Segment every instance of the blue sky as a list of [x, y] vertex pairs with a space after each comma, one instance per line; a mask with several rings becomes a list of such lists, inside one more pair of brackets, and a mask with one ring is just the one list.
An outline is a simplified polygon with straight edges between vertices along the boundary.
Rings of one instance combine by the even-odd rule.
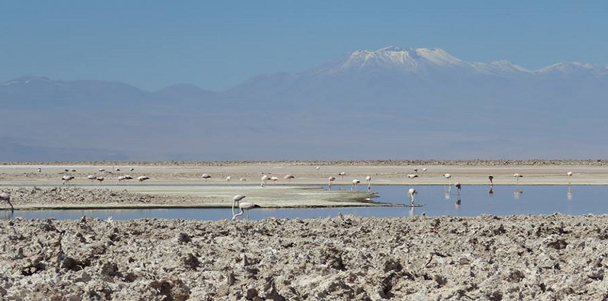
[[120, 81], [151, 91], [176, 83], [190, 83], [206, 89], [220, 91], [234, 86], [255, 75], [283, 72], [300, 72], [338, 58], [352, 51], [365, 49], [374, 50], [387, 46], [412, 47], [438, 47], [463, 60], [485, 62], [505, 59], [528, 69], [538, 69], [555, 63], [576, 61], [604, 66], [608, 63], [608, 2], [601, 1], [350, 1], [31, 1], [3, 1], [0, 11], [0, 82], [21, 76], [45, 76], [63, 80], [94, 79]]

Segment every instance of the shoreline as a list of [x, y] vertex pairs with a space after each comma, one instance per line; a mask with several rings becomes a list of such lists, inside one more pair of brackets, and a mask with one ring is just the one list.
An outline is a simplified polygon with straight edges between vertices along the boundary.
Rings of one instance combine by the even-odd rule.
[[[182, 165], [174, 163], [148, 162], [137, 165], [122, 164], [88, 165], [39, 165], [32, 162], [26, 165], [0, 165], [0, 192], [10, 192], [12, 205], [19, 210], [31, 208], [73, 209], [180, 208], [229, 208], [232, 204], [232, 197], [237, 194], [246, 195], [248, 200], [268, 208], [300, 208], [345, 207], [378, 206], [365, 201], [373, 198], [374, 194], [350, 191], [353, 179], [359, 179], [360, 191], [365, 189], [367, 176], [371, 176], [371, 186], [388, 186], [403, 185], [408, 186], [445, 185], [452, 184], [489, 186], [488, 175], [492, 175], [495, 186], [608, 186], [608, 167], [604, 166], [605, 161], [583, 160], [530, 160], [512, 161], [492, 160], [449, 161], [453, 165], [435, 165], [411, 164], [418, 161], [403, 161], [389, 160], [373, 165], [356, 165], [354, 161], [322, 161], [328, 165], [316, 165], [317, 161], [266, 161], [262, 164], [245, 162], [205, 162], [209, 165], [197, 165], [192, 162]], [[130, 175], [135, 179], [140, 176], [150, 177], [144, 183], [136, 180], [118, 181], [119, 176]], [[276, 176], [277, 181], [269, 181], [264, 188], [260, 187], [261, 175]], [[332, 191], [325, 190], [329, 177], [335, 177]], [[75, 177], [64, 186], [61, 178], [66, 175]], [[103, 182], [87, 179], [88, 176], [105, 178]], [[286, 175], [294, 175], [295, 179], [285, 180]], [[202, 174], [209, 174], [211, 179], [203, 179]], [[515, 173], [523, 174], [522, 178], [514, 178]], [[452, 176], [448, 180], [444, 175], [448, 173]], [[397, 161], [408, 165], [395, 165]], [[331, 164], [327, 162], [340, 162], [343, 164]], [[409, 178], [414, 172], [418, 177]], [[573, 172], [572, 176], [567, 176], [567, 172]]]

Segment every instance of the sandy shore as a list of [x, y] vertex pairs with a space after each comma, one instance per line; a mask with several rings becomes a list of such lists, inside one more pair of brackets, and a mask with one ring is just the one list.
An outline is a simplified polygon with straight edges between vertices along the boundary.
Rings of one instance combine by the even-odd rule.
[[2, 248], [0, 255], [0, 296], [5, 300], [380, 300], [602, 300], [607, 298], [608, 216], [552, 216], [482, 217], [470, 218], [441, 217], [433, 218], [363, 218], [344, 216], [329, 219], [303, 220], [270, 219], [258, 221], [230, 221], [158, 220], [111, 221], [87, 219], [69, 221], [29, 220], [0, 221]]
[[[307, 161], [265, 162], [92, 162], [72, 163], [68, 162], [48, 163], [17, 162], [0, 164], [0, 191], [11, 192], [13, 205], [19, 209], [54, 208], [131, 208], [135, 206], [148, 207], [230, 207], [232, 196], [239, 194], [247, 195], [248, 199], [266, 207], [289, 207], [359, 206], [373, 205], [365, 201], [374, 195], [365, 193], [365, 177], [372, 176], [371, 185], [441, 185], [458, 182], [464, 185], [489, 185], [488, 175], [494, 176], [494, 185], [516, 185], [515, 172], [523, 175], [518, 185], [608, 185], [608, 166], [602, 160], [519, 160], [420, 161]], [[263, 174], [277, 177], [279, 181], [269, 181], [265, 189], [260, 187], [260, 179]], [[357, 193], [350, 192], [351, 184], [355, 178], [362, 182]], [[326, 191], [329, 176], [336, 177], [333, 191]], [[66, 174], [75, 178], [63, 186], [61, 178]], [[133, 180], [118, 182], [118, 176], [132, 175]], [[104, 178], [103, 182], [86, 179], [90, 175]], [[143, 174], [151, 179], [141, 182], [135, 179]], [[293, 175], [295, 179], [285, 180], [284, 175]], [[212, 178], [204, 180], [202, 174], [209, 174]], [[443, 175], [447, 173], [452, 174], [449, 181]], [[565, 176], [568, 171], [573, 171], [572, 177]], [[417, 178], [408, 178], [412, 174], [418, 174]]]

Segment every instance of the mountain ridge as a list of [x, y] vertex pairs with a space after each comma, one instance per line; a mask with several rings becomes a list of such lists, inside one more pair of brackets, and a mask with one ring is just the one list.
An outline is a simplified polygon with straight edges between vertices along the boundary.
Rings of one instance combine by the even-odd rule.
[[463, 61], [438, 48], [410, 48], [387, 47], [374, 51], [355, 51], [333, 61], [296, 73], [278, 73], [255, 76], [230, 89], [218, 92], [206, 90], [191, 84], [176, 84], [154, 91], [145, 91], [125, 83], [93, 80], [66, 81], [40, 77], [22, 77], [0, 83], [0, 136], [5, 143], [0, 149], [0, 159], [13, 161], [68, 160], [75, 157], [84, 160], [152, 160], [313, 159], [373, 159], [377, 158], [416, 159], [528, 158], [532, 157], [571, 158], [602, 157], [608, 150], [602, 130], [607, 125], [603, 114], [608, 108], [604, 99], [608, 92], [608, 69], [584, 63], [560, 63], [531, 71], [505, 60], [485, 63]]

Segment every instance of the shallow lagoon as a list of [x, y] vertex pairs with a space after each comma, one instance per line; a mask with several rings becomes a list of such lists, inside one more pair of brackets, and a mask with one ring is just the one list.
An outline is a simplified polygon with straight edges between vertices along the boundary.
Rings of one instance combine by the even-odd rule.
[[[379, 196], [374, 202], [404, 205], [410, 203], [406, 191], [412, 187], [418, 191], [415, 202], [422, 207], [372, 207], [336, 208], [278, 209], [256, 209], [250, 213], [250, 219], [279, 218], [323, 218], [346, 214], [371, 217], [391, 217], [418, 216], [424, 213], [428, 216], [475, 216], [486, 214], [503, 216], [510, 215], [531, 214], [533, 215], [559, 213], [571, 215], [594, 214], [608, 214], [608, 186], [494, 186], [490, 195], [490, 186], [463, 186], [460, 192], [455, 188], [437, 185], [422, 186], [412, 186], [396, 185], [394, 186], [373, 186], [372, 191], [377, 192]], [[19, 217], [32, 218], [78, 219], [85, 215], [91, 217], [106, 219], [111, 217], [115, 220], [121, 220], [145, 218], [214, 220], [229, 219], [232, 215], [230, 209], [139, 209], [117, 210], [57, 210], [17, 211], [12, 215], [7, 211], [3, 212], [2, 219]], [[334, 189], [350, 189], [349, 186], [334, 186]]]

